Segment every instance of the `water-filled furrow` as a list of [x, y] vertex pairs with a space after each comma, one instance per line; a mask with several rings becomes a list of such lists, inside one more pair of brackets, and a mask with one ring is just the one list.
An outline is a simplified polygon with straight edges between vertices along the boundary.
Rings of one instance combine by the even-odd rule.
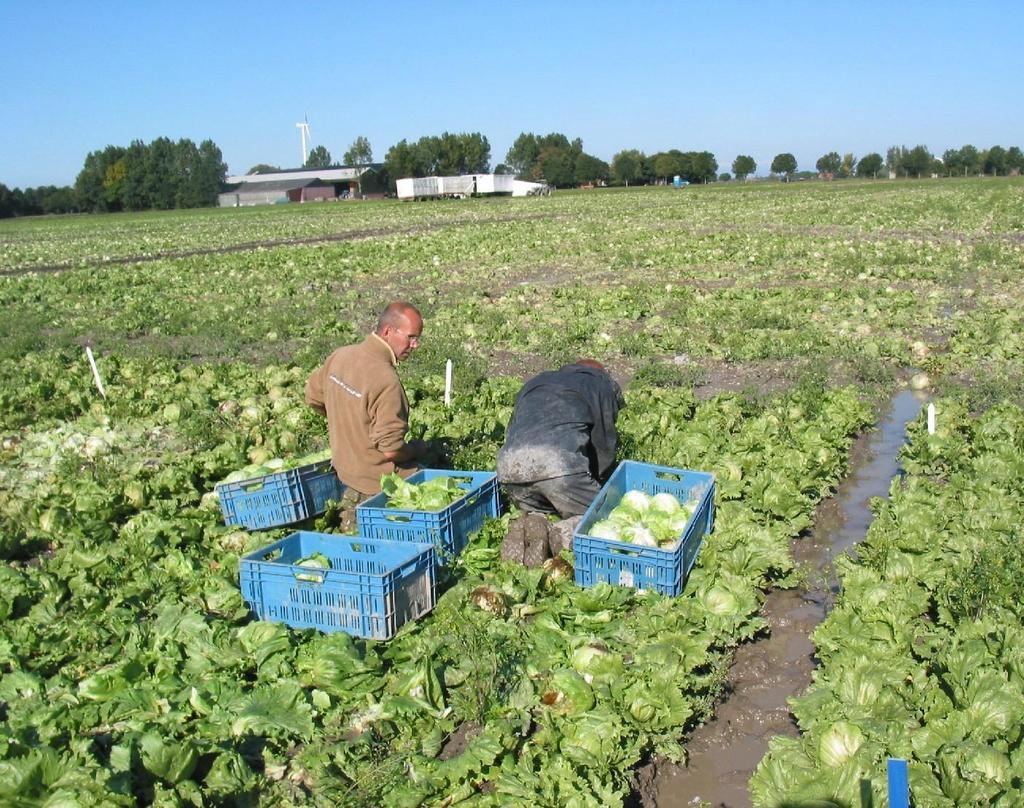
[[731, 668], [726, 698], [718, 707], [714, 718], [692, 734], [686, 745], [689, 758], [686, 765], [663, 764], [648, 772], [637, 798], [640, 804], [662, 808], [705, 805], [741, 808], [751, 805], [746, 783], [766, 751], [770, 737], [779, 734], [797, 735], [786, 701], [808, 687], [814, 662], [810, 632], [823, 620], [836, 585], [830, 569], [835, 557], [850, 550], [864, 537], [873, 517], [868, 504], [873, 497], [887, 497], [892, 479], [900, 473], [897, 456], [905, 440], [906, 425], [921, 412], [923, 394], [903, 390], [893, 397], [889, 410], [877, 428], [858, 439], [851, 452], [851, 473], [840, 483], [835, 494], [818, 507], [813, 532], [794, 543], [794, 556], [809, 572], [806, 590], [778, 590], [768, 594], [763, 611], [772, 629], [768, 637], [741, 647]]

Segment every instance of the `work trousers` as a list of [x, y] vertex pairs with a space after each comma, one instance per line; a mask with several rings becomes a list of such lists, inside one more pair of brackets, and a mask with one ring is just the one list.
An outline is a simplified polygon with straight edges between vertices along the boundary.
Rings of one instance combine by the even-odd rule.
[[599, 485], [587, 472], [551, 478], [530, 483], [504, 483], [503, 487], [511, 502], [521, 510], [550, 514], [558, 514], [562, 519], [583, 514], [601, 489]]

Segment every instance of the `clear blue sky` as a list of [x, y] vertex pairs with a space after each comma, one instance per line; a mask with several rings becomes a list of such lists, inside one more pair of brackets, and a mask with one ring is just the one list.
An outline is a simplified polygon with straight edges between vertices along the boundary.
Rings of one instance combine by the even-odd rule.
[[775, 153], [792, 152], [806, 170], [825, 152], [884, 153], [888, 145], [926, 145], [939, 155], [950, 146], [1024, 145], [1024, 109], [1020, 87], [1024, 66], [1024, 2], [755, 2], [482, 2], [235, 2], [231, 0], [136, 2], [0, 0], [0, 182], [10, 187], [72, 184], [88, 151], [157, 137], [211, 139], [220, 147], [231, 173], [243, 173], [258, 162], [294, 167], [300, 160], [300, 133], [294, 124], [308, 114], [312, 138], [339, 160], [357, 135], [367, 136], [378, 161], [395, 142], [443, 132], [480, 132], [488, 138], [495, 166], [521, 131], [581, 137], [586, 151], [608, 161], [621, 148], [711, 150], [725, 171], [740, 152], [753, 156], [764, 175]]

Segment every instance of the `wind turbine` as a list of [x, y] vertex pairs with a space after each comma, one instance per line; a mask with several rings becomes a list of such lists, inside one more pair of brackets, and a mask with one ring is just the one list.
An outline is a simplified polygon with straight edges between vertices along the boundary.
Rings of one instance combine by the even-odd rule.
[[302, 156], [300, 167], [305, 166], [308, 154], [307, 149], [307, 141], [309, 137], [309, 131], [308, 116], [304, 116], [304, 122], [296, 123], [296, 127], [300, 129], [301, 140]]

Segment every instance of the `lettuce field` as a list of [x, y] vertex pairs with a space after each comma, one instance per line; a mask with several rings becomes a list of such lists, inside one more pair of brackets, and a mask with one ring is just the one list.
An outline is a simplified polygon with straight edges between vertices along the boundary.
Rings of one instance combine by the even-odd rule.
[[[1021, 528], [1024, 498], [1024, 179], [765, 184], [563, 192], [548, 197], [419, 203], [326, 203], [249, 209], [3, 220], [0, 232], [0, 804], [19, 806], [618, 806], [646, 801], [635, 772], [650, 759], [686, 760], [688, 738], [726, 696], [735, 649], [769, 631], [761, 610], [767, 591], [808, 583], [792, 552], [851, 465], [850, 447], [899, 388], [921, 387], [936, 406], [937, 430], [912, 422], [899, 476], [856, 552], [839, 560], [835, 608], [813, 633], [818, 664], [811, 686], [789, 702], [798, 732], [774, 740], [749, 783], [754, 806], [886, 806], [886, 758], [907, 758], [913, 804], [923, 806], [1024, 804], [1024, 557]], [[530, 570], [498, 559], [510, 515], [488, 521], [441, 578], [435, 610], [385, 643], [255, 621], [239, 593], [238, 558], [291, 532], [226, 527], [208, 493], [232, 472], [271, 457], [299, 457], [326, 447], [326, 423], [302, 403], [305, 378], [335, 346], [361, 339], [389, 299], [410, 299], [425, 315], [423, 346], [400, 368], [412, 405], [410, 436], [429, 441], [433, 468], [492, 470], [518, 387], [527, 375], [585, 356], [603, 361], [625, 387], [619, 457], [715, 473], [717, 515], [681, 597], [607, 586], [579, 589], [561, 568]], [[443, 405], [445, 360], [455, 363], [451, 406]], [[105, 395], [96, 386], [84, 348], [94, 353]], [[303, 527], [335, 530], [332, 511]]]

